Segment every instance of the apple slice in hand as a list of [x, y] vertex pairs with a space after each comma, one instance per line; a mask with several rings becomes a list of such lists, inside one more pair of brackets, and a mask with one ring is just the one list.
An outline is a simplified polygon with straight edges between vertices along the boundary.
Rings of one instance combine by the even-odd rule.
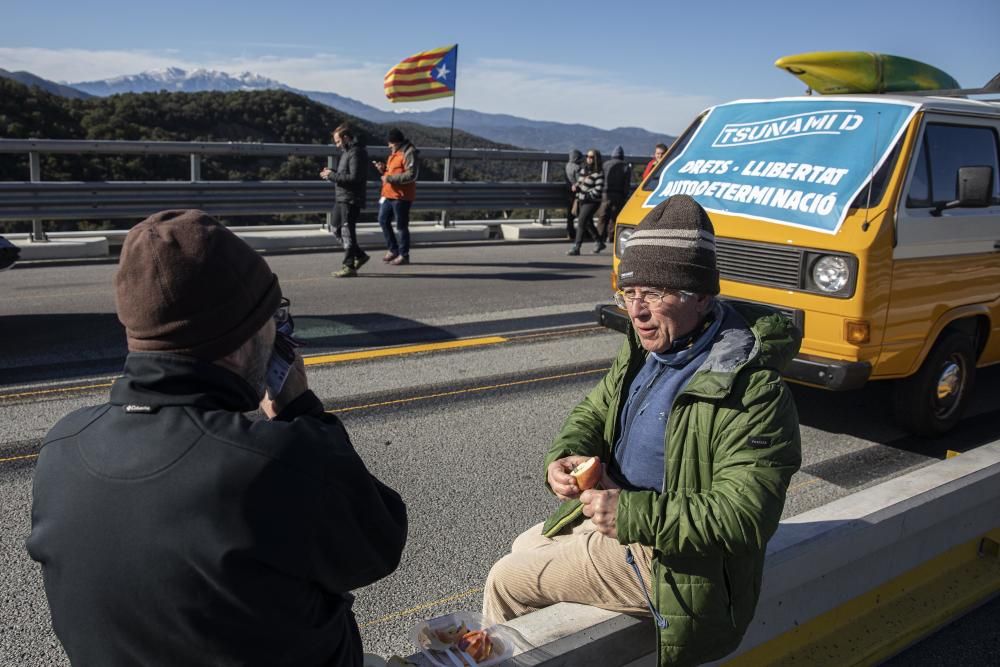
[[577, 465], [569, 474], [575, 478], [578, 488], [582, 491], [594, 488], [598, 483], [602, 476], [602, 466], [598, 457], [592, 457]]

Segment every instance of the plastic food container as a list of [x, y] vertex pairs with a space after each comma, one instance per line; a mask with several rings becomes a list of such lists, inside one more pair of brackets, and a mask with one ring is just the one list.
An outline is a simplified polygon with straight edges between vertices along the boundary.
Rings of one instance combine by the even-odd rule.
[[[461, 611], [419, 622], [411, 628], [410, 637], [414, 645], [427, 659], [435, 667], [486, 667], [502, 662], [513, 655], [515, 645], [514, 636], [504, 625], [490, 625], [481, 613]], [[459, 626], [464, 623], [468, 631], [485, 630], [492, 643], [493, 649], [489, 657], [480, 662], [476, 662], [469, 656], [458, 649], [457, 645], [452, 645], [446, 650], [432, 648], [426, 637], [429, 632], [446, 630], [454, 626]]]

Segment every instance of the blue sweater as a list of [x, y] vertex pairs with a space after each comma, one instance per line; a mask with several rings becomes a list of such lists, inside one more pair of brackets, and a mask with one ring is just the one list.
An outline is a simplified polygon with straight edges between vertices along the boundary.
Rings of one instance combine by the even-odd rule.
[[619, 437], [614, 452], [614, 462], [610, 476], [626, 490], [653, 490], [662, 492], [665, 481], [664, 461], [667, 423], [674, 400], [707, 357], [722, 320], [720, 306], [716, 304], [715, 317], [689, 337], [679, 340], [666, 352], [649, 354], [645, 364], [630, 385], [620, 419]]

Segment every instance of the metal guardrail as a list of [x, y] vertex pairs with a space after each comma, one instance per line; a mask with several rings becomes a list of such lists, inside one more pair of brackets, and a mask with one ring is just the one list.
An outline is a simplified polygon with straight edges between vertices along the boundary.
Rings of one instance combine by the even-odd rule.
[[[161, 209], [198, 208], [215, 215], [287, 214], [328, 212], [333, 204], [334, 192], [332, 184], [320, 181], [262, 181], [258, 182], [113, 182], [88, 183], [80, 182], [0, 183], [0, 220], [23, 220], [28, 219], [69, 220], [93, 218], [141, 218]], [[413, 209], [418, 210], [463, 210], [536, 208], [540, 209], [565, 207], [565, 187], [558, 183], [421, 182]], [[368, 184], [368, 202], [375, 202], [379, 196], [379, 183]]]
[[[276, 156], [324, 156], [332, 169], [339, 150], [333, 145], [220, 142], [92, 141], [88, 140], [0, 139], [0, 154], [28, 153], [30, 182], [0, 182], [0, 220], [33, 220], [32, 239], [46, 240], [42, 221], [90, 218], [141, 218], [159, 210], [174, 208], [200, 208], [216, 215], [258, 215], [313, 213], [329, 213], [333, 202], [333, 185], [320, 181], [201, 181], [201, 160], [203, 156], [230, 155], [253, 157]], [[518, 208], [538, 208], [538, 222], [547, 224], [546, 209], [566, 207], [566, 190], [562, 182], [548, 183], [551, 161], [563, 165], [566, 155], [540, 151], [475, 149], [420, 148], [420, 159], [442, 159], [444, 163], [444, 182], [419, 182], [415, 210], [442, 210], [441, 225], [450, 226], [449, 210], [506, 210]], [[73, 154], [129, 154], [188, 155], [190, 159], [190, 181], [124, 182], [42, 182], [40, 154]], [[536, 182], [452, 182], [452, 160], [541, 162], [540, 181]], [[367, 148], [373, 158], [388, 155], [388, 147], [372, 146]], [[380, 184], [373, 182], [368, 185], [368, 200], [377, 201]], [[647, 158], [627, 155], [627, 160], [641, 164]]]
[[[21, 139], [0, 139], [0, 153], [53, 153], [88, 154], [227, 155], [262, 156], [337, 156], [340, 152], [335, 146], [327, 144], [296, 144], [233, 142], [166, 142], [144, 141]], [[448, 159], [503, 160], [565, 163], [568, 154], [540, 151], [493, 149], [470, 149], [464, 148], [418, 147], [421, 159]], [[368, 153], [375, 158], [389, 154], [387, 146], [367, 146]], [[650, 156], [626, 156], [626, 161], [637, 164], [646, 162]]]

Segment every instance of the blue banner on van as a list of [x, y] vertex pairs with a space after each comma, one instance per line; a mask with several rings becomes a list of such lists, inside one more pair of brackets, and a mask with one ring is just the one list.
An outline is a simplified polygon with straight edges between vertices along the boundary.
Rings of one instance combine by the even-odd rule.
[[917, 105], [903, 102], [864, 99], [744, 101], [717, 106], [710, 110], [684, 150], [663, 169], [657, 186], [643, 205], [649, 209], [675, 194], [689, 194], [708, 210], [831, 233], [838, 231], [853, 200], [880, 167], [916, 112]]

